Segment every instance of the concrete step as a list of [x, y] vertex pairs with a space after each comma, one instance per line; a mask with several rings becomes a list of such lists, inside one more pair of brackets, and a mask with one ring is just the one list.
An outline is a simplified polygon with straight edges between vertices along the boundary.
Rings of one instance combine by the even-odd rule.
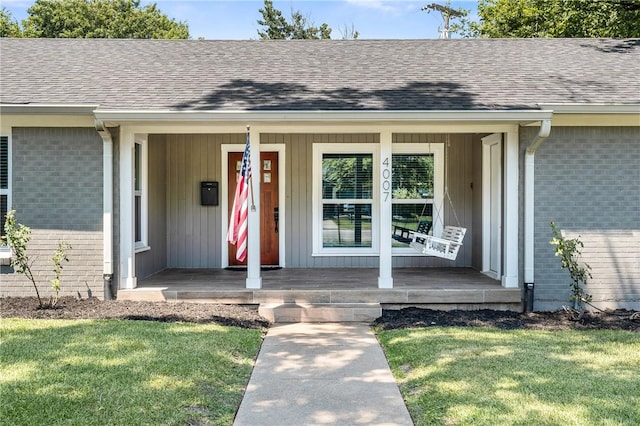
[[371, 322], [382, 315], [382, 306], [378, 303], [342, 303], [320, 304], [290, 303], [274, 304], [262, 303], [259, 307], [259, 314], [268, 320], [274, 323], [323, 322]]

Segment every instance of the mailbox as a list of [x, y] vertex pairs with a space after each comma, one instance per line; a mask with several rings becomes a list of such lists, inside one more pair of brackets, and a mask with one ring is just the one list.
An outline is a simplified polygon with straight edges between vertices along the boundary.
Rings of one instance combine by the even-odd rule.
[[201, 206], [218, 206], [218, 182], [204, 182], [204, 180], [201, 184]]

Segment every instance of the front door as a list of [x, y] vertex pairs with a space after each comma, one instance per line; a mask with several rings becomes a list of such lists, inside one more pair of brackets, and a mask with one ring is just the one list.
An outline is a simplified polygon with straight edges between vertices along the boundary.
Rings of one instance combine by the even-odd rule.
[[483, 138], [483, 272], [495, 279], [499, 279], [501, 272], [502, 196], [502, 134], [494, 134]]
[[[261, 265], [266, 266], [279, 266], [279, 227], [278, 158], [278, 152], [261, 152], [261, 160], [258, 165], [252, 163], [252, 172], [255, 180], [259, 175], [261, 179], [260, 205], [261, 219]], [[243, 152], [230, 152], [228, 156], [228, 198], [229, 218], [232, 209], [237, 182], [240, 171]], [[246, 266], [246, 260], [240, 263], [236, 258], [236, 249], [235, 245], [228, 244], [229, 266]], [[249, 194], [249, 206], [253, 203]]]

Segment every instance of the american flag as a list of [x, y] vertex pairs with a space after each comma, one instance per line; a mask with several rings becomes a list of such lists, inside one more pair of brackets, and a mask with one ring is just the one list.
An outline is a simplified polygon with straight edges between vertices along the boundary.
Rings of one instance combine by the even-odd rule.
[[242, 165], [236, 188], [227, 237], [229, 243], [236, 245], [236, 259], [241, 262], [245, 260], [247, 252], [248, 218], [248, 204], [249, 182], [251, 178], [250, 149], [250, 140], [249, 133], [247, 133], [246, 145], [242, 159]]

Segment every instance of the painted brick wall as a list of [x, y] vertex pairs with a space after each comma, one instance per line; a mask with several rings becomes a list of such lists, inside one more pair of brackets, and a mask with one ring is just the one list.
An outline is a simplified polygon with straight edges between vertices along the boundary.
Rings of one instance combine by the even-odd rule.
[[[19, 221], [32, 229], [32, 241], [28, 247], [31, 258], [35, 260], [32, 268], [40, 283], [41, 294], [47, 296], [51, 294], [49, 281], [52, 277], [52, 265], [50, 259], [59, 241], [69, 242], [73, 248], [68, 252], [69, 262], [64, 264], [61, 294], [85, 297], [89, 294], [103, 298], [102, 261], [102, 197], [102, 140], [93, 128], [14, 128], [12, 133], [13, 149], [12, 159], [13, 179], [13, 208]], [[10, 267], [3, 265], [0, 274], [0, 296], [26, 296], [35, 295], [32, 285], [21, 276], [13, 273]]]
[[[557, 309], [568, 302], [570, 277], [560, 267], [560, 261], [553, 253], [553, 247], [549, 243], [551, 236], [549, 222], [553, 220], [569, 239], [579, 235], [584, 244], [584, 260], [594, 268], [586, 291], [593, 295], [593, 304], [599, 307], [640, 309], [640, 128], [609, 127], [571, 128], [558, 127], [553, 129], [547, 141], [537, 152], [535, 162], [535, 310]], [[524, 128], [520, 139], [526, 143], [534, 139], [537, 129]]]

